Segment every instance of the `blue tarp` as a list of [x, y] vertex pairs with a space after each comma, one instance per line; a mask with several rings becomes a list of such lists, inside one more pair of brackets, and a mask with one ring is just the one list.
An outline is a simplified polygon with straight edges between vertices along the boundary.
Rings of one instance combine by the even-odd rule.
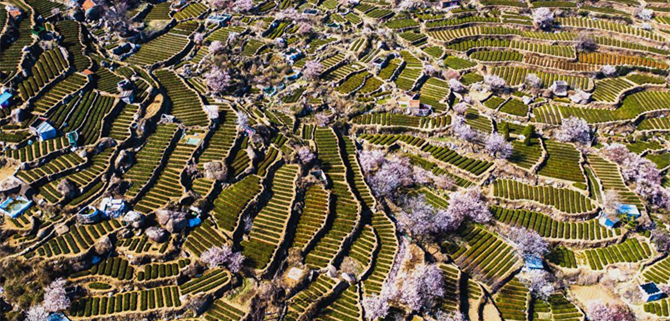
[[195, 227], [201, 224], [202, 221], [201, 221], [200, 217], [194, 217], [196, 218], [189, 219], [189, 226], [191, 227]]
[[629, 204], [620, 204], [617, 209], [618, 214], [624, 214], [630, 216], [639, 217], [640, 213], [638, 209], [635, 205]]
[[11, 197], [8, 198], [0, 204], [0, 213], [10, 216], [12, 218], [17, 218], [27, 210], [33, 204], [32, 200], [25, 199], [27, 198], [20, 196], [15, 199]]
[[12, 94], [8, 92], [3, 92], [5, 93], [0, 94], [0, 107], [8, 107], [11, 99], [13, 96]]
[[49, 124], [49, 123], [45, 121], [41, 123], [40, 123], [36, 129], [38, 135], [41, 140], [47, 140], [56, 137], [57, 133], [54, 127]]

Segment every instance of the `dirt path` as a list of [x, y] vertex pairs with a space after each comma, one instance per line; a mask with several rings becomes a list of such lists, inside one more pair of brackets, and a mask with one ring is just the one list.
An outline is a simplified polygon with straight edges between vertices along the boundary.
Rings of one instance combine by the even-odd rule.
[[623, 304], [619, 297], [614, 295], [609, 289], [600, 284], [594, 284], [596, 285], [584, 286], [580, 286], [574, 285], [570, 287], [570, 291], [571, 291], [575, 298], [579, 302], [582, 307], [587, 307], [589, 302], [596, 300], [601, 300], [608, 303], [616, 303]]

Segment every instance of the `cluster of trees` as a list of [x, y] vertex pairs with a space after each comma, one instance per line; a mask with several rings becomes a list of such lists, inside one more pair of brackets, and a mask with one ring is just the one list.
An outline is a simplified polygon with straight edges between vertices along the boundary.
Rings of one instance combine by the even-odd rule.
[[401, 243], [394, 265], [387, 280], [382, 287], [381, 294], [366, 297], [362, 300], [362, 304], [365, 311], [365, 317], [371, 320], [387, 317], [391, 305], [402, 306], [408, 310], [414, 312], [430, 311], [435, 307], [437, 300], [445, 296], [444, 281], [441, 269], [435, 264], [426, 262], [418, 263], [414, 263], [416, 260], [408, 249], [407, 243]]
[[234, 273], [239, 272], [242, 267], [243, 262], [246, 258], [239, 252], [234, 252], [231, 248], [226, 245], [218, 247], [212, 247], [207, 250], [201, 254], [200, 259], [201, 261], [209, 266], [209, 268], [214, 268], [222, 266], [226, 267], [229, 270]]
[[559, 131], [556, 136], [559, 141], [566, 142], [572, 142], [579, 143], [585, 145], [590, 145], [591, 141], [591, 132], [590, 128], [588, 124], [584, 119], [572, 116], [572, 117], [563, 120]]
[[662, 187], [662, 177], [661, 173], [653, 162], [648, 159], [631, 152], [623, 145], [617, 143], [613, 143], [604, 148], [603, 152], [606, 157], [620, 166], [622, 174], [626, 180], [635, 184], [635, 191], [640, 195], [649, 201], [652, 206], [656, 208], [670, 209], [670, 189]]

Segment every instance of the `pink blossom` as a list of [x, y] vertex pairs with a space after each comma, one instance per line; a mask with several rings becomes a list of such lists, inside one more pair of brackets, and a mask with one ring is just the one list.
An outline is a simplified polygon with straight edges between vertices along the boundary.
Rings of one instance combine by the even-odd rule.
[[383, 152], [379, 150], [364, 150], [358, 152], [358, 156], [360, 165], [364, 173], [369, 173], [373, 170], [377, 169], [385, 160]]
[[505, 159], [510, 157], [512, 153], [512, 147], [511, 143], [507, 142], [504, 136], [498, 133], [492, 133], [487, 138], [485, 147], [490, 154], [496, 158]]
[[507, 232], [509, 240], [514, 244], [518, 252], [523, 256], [534, 256], [541, 257], [548, 253], [548, 243], [536, 231], [518, 227], [512, 227]]
[[484, 83], [491, 88], [491, 90], [495, 91], [499, 90], [504, 89], [506, 85], [506, 81], [502, 78], [496, 75], [489, 74], [491, 75], [488, 75], [484, 76]]
[[204, 263], [208, 265], [212, 269], [220, 266], [224, 266], [230, 270], [231, 272], [236, 273], [241, 269], [243, 262], [245, 258], [240, 252], [234, 252], [226, 245], [219, 247], [212, 247], [207, 250], [200, 255], [200, 260]]
[[445, 189], [449, 190], [453, 188], [456, 184], [452, 178], [446, 175], [436, 175], [433, 179], [433, 183], [437, 188], [441, 189]]
[[525, 284], [527, 288], [531, 293], [534, 297], [539, 298], [543, 300], [547, 300], [555, 291], [555, 286], [551, 280], [552, 276], [547, 271], [541, 270], [531, 270], [531, 271], [524, 273], [520, 275], [520, 281]]
[[602, 151], [604, 156], [610, 160], [620, 165], [621, 165], [627, 160], [631, 157], [631, 153], [624, 145], [617, 143], [612, 143], [605, 147]]
[[314, 160], [315, 156], [309, 148], [310, 147], [303, 146], [298, 149], [297, 154], [298, 157], [303, 164], [308, 164]]
[[312, 24], [309, 23], [304, 21], [302, 21], [298, 23], [298, 26], [297, 33], [301, 35], [305, 35], [311, 33], [313, 29], [312, 28]]
[[591, 132], [588, 123], [584, 119], [572, 116], [572, 117], [563, 120], [557, 138], [559, 141], [566, 142], [577, 142], [586, 145], [590, 144], [591, 138]]
[[477, 132], [471, 128], [472, 127], [465, 123], [465, 119], [463, 117], [457, 116], [454, 120], [453, 130], [457, 137], [468, 142], [472, 142], [477, 136]]
[[66, 281], [62, 278], [59, 278], [51, 283], [45, 290], [44, 299], [44, 309], [50, 312], [56, 312], [68, 309], [70, 305], [70, 300], [67, 295], [65, 288]]
[[431, 182], [433, 178], [433, 174], [429, 171], [424, 169], [423, 168], [418, 166], [414, 166], [412, 170], [413, 172], [413, 178], [415, 183], [418, 184], [423, 185], [427, 184]]
[[601, 301], [591, 301], [588, 306], [588, 314], [589, 320], [596, 321], [634, 321], [635, 319], [631, 313], [628, 308], [622, 305], [610, 304], [606, 304]]
[[400, 294], [400, 301], [407, 306], [413, 311], [419, 311], [424, 307], [429, 308], [433, 307], [437, 299], [443, 297], [445, 293], [444, 288], [444, 283], [441, 270], [434, 264], [422, 264], [415, 267], [407, 277], [403, 281]]
[[375, 320], [380, 318], [384, 318], [388, 313], [389, 307], [388, 300], [376, 295], [372, 295], [363, 299], [361, 303], [365, 312], [365, 317], [370, 320]]
[[454, 78], [450, 79], [449, 78], [448, 84], [451, 89], [455, 92], [461, 92], [465, 90], [465, 86], [458, 80]]
[[201, 44], [204, 39], [204, 35], [203, 34], [198, 32], [194, 34], [194, 38], [193, 38], [195, 42], [199, 44], [200, 42]]
[[458, 115], [463, 115], [467, 112], [468, 108], [468, 105], [465, 103], [461, 102], [456, 104], [453, 106], [453, 111]]
[[254, 4], [252, 0], [234, 0], [233, 9], [236, 12], [245, 12], [249, 11], [254, 8]]
[[450, 195], [449, 204], [446, 215], [453, 217], [456, 219], [460, 217], [468, 217], [478, 223], [485, 223], [491, 220], [491, 213], [485, 203], [481, 194], [481, 191], [475, 187], [467, 190], [457, 192]]
[[213, 92], [217, 93], [221, 93], [230, 85], [231, 79], [230, 75], [225, 71], [215, 66], [209, 72], [204, 75], [204, 77], [209, 87]]
[[209, 52], [215, 55], [220, 53], [224, 51], [225, 48], [222, 42], [220, 41], [212, 41], [210, 45], [209, 46]]
[[305, 65], [302, 70], [302, 73], [307, 79], [312, 80], [316, 80], [320, 76], [323, 71], [323, 67], [321, 63], [315, 60], [312, 60], [307, 62], [306, 61]]
[[227, 7], [228, 5], [228, 0], [208, 0], [208, 1], [210, 5], [211, 6], [216, 9], [223, 9]]
[[391, 196], [400, 186], [408, 186], [412, 184], [412, 172], [406, 159], [398, 159], [396, 160], [386, 161], [375, 174], [368, 177], [368, 182], [373, 191], [379, 196], [383, 197], [386, 196]]
[[554, 14], [549, 8], [543, 7], [540, 8], [533, 11], [533, 20], [535, 24], [541, 28], [547, 28], [551, 26], [553, 24], [554, 20]]
[[328, 125], [330, 122], [332, 118], [332, 115], [329, 115], [325, 113], [318, 113], [315, 117], [317, 125], [320, 127], [324, 127]]
[[47, 320], [49, 316], [49, 312], [41, 305], [31, 307], [26, 314], [25, 321], [47, 321]]

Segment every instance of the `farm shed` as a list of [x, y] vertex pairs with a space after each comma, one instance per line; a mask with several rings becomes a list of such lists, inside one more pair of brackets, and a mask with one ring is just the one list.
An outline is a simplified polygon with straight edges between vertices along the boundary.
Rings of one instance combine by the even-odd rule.
[[664, 292], [659, 289], [657, 285], [653, 282], [649, 282], [649, 283], [642, 284], [639, 286], [642, 293], [643, 299], [645, 302], [649, 302], [661, 299], [663, 297], [664, 293]]

